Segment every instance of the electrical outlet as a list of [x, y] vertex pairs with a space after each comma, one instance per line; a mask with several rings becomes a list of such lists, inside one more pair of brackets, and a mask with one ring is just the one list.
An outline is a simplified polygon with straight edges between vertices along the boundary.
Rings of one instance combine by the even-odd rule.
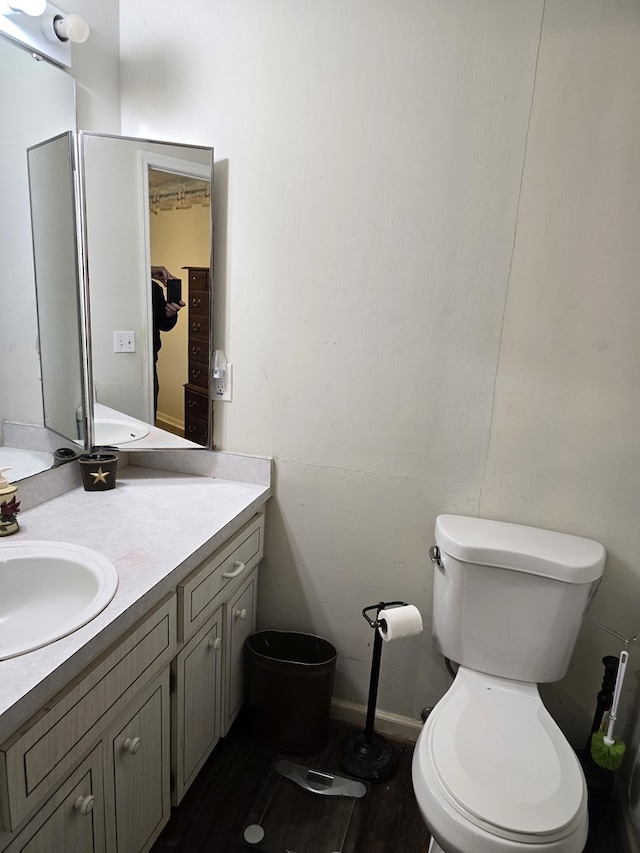
[[136, 352], [135, 339], [135, 331], [127, 331], [114, 332], [114, 353], [129, 352]]
[[223, 377], [219, 379], [214, 377], [213, 382], [213, 399], [227, 402], [231, 402], [232, 398], [232, 364], [227, 363], [226, 366]]

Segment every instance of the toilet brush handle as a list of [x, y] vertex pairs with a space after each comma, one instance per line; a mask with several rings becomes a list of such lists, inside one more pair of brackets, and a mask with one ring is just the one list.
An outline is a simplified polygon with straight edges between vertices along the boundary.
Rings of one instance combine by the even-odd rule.
[[623, 682], [628, 659], [628, 651], [622, 651], [620, 655], [620, 660], [609, 718], [607, 733], [603, 739], [605, 744], [610, 746], [616, 742], [613, 738], [613, 731], [614, 725], [617, 719], [617, 711]]

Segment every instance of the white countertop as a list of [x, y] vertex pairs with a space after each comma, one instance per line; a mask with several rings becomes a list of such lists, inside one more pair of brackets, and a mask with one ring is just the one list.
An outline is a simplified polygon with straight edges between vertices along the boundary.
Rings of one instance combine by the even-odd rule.
[[111, 559], [119, 574], [118, 589], [111, 603], [89, 623], [71, 634], [41, 649], [0, 662], [0, 743], [168, 593], [201, 562], [218, 548], [262, 507], [272, 493], [269, 486], [130, 465], [118, 471], [116, 489], [90, 493], [78, 488], [18, 515], [21, 530], [5, 541], [36, 540], [62, 541], [91, 547]]

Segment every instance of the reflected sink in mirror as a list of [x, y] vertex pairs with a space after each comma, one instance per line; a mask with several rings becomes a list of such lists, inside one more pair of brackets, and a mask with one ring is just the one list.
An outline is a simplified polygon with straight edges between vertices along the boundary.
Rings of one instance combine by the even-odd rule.
[[95, 446], [117, 445], [137, 440], [143, 438], [149, 434], [150, 428], [141, 422], [136, 423], [132, 421], [94, 418], [94, 442]]
[[118, 577], [115, 567], [106, 557], [86, 547], [58, 542], [32, 541], [0, 544], [0, 661], [43, 647], [69, 634], [89, 622], [107, 606], [115, 594], [118, 584]]
[[0, 446], [0, 468], [10, 468], [4, 475], [8, 482], [15, 482], [49, 469], [53, 464], [53, 454], [45, 451], [29, 450], [14, 447]]

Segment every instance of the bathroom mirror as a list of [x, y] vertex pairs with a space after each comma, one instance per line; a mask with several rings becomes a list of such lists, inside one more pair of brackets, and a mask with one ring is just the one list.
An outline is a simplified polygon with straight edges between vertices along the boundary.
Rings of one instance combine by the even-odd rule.
[[[211, 187], [214, 150], [210, 148], [82, 132], [78, 134], [83, 207], [86, 275], [90, 316], [91, 361], [94, 397], [94, 445], [121, 445], [118, 428], [108, 421], [134, 419], [137, 425], [125, 439], [126, 447], [210, 446], [212, 436], [210, 392], [209, 388], [212, 315], [210, 276], [212, 257]], [[165, 267], [181, 284], [183, 306], [174, 326], [155, 323], [153, 288], [163, 301], [167, 294], [159, 280], [152, 287], [151, 267]], [[195, 429], [190, 404], [194, 400], [202, 406], [203, 429]], [[149, 425], [148, 434], [140, 435], [140, 423]], [[159, 388], [156, 411], [154, 388], [156, 377]], [[162, 308], [161, 318], [168, 320]]]
[[[75, 81], [70, 74], [44, 60], [36, 60], [31, 53], [0, 37], [0, 108], [2, 112], [2, 134], [0, 138], [0, 190], [3, 201], [0, 211], [0, 254], [4, 271], [0, 281], [2, 307], [2, 332], [0, 336], [0, 353], [3, 369], [0, 373], [0, 467], [10, 466], [9, 478], [16, 480], [44, 470], [53, 464], [52, 450], [64, 443], [43, 429], [43, 407], [38, 344], [35, 286], [28, 184], [27, 149], [42, 140], [76, 128]], [[51, 441], [45, 448], [40, 441], [49, 437]]]
[[[126, 449], [195, 448], [209, 445], [212, 432], [209, 381], [211, 310], [211, 199], [212, 149], [81, 132], [66, 139], [51, 139], [29, 150], [38, 315], [43, 363], [42, 376], [46, 426], [88, 449], [98, 446], [122, 447]], [[165, 268], [181, 282], [183, 306], [174, 322], [167, 322], [163, 285], [151, 280], [151, 266]], [[195, 390], [201, 397], [204, 428], [196, 430], [188, 407]], [[159, 331], [152, 287], [162, 303]], [[74, 186], [72, 165], [76, 161], [75, 206], [68, 190]], [[74, 279], [79, 281], [76, 298], [72, 292]], [[79, 277], [74, 275], [76, 256], [79, 260]], [[197, 343], [199, 352], [196, 366], [193, 352]], [[73, 227], [74, 211], [78, 211], [78, 223]]]

